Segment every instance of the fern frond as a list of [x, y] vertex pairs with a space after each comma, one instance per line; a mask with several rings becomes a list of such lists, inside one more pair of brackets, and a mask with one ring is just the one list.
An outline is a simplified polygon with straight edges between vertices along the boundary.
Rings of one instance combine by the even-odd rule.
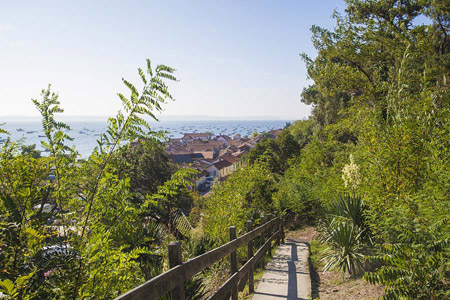
[[147, 86], [147, 81], [144, 73], [141, 68], [138, 68], [138, 72], [145, 86], [146, 84]]
[[140, 95], [139, 94], [135, 86], [123, 78], [122, 79], [122, 80], [125, 85], [126, 86], [131, 90], [132, 94], [136, 95]]

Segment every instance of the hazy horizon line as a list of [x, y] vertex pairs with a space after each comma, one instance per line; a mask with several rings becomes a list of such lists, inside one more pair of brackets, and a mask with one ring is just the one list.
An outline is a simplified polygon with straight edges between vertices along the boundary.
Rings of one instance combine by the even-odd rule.
[[[155, 116], [161, 121], [191, 120], [193, 121], [197, 120], [202, 121], [227, 120], [272, 120], [276, 121], [293, 120], [297, 120], [301, 119], [300, 117], [296, 118], [279, 117], [267, 115], [259, 116], [224, 116], [202, 115], [160, 115], [162, 116]], [[111, 116], [105, 115], [60, 115], [56, 117], [59, 119], [85, 119], [106, 119]], [[41, 119], [41, 115], [0, 115], [0, 121], [14, 120], [35, 119]]]

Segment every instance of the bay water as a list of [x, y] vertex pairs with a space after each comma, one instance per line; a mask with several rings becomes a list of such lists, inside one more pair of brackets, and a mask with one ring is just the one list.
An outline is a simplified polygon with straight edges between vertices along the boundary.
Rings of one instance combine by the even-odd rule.
[[[168, 132], [167, 137], [180, 138], [186, 133], [212, 132], [213, 136], [223, 134], [230, 136], [237, 134], [250, 137], [255, 130], [260, 133], [285, 127], [287, 122], [292, 122], [292, 120], [205, 120], [198, 121], [171, 120], [170, 121], [150, 122], [151, 130], [158, 131], [163, 130]], [[106, 131], [107, 124], [104, 120], [88, 119], [86, 120], [78, 120], [64, 121], [72, 128], [67, 134], [75, 140], [66, 142], [70, 146], [75, 146], [82, 158], [87, 158], [97, 144], [97, 140], [100, 134]], [[31, 120], [23, 119], [15, 119], [13, 120], [3, 120], [0, 123], [5, 123], [0, 127], [9, 132], [9, 135], [4, 134], [0, 134], [0, 145], [9, 136], [12, 140], [16, 141], [21, 139], [23, 144], [27, 145], [36, 144], [36, 150], [44, 150], [40, 142], [46, 139], [41, 122], [35, 119]]]

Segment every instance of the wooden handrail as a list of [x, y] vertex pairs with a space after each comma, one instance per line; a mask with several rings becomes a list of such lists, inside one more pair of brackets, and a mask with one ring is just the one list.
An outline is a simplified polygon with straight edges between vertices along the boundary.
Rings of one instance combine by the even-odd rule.
[[[156, 300], [174, 289], [184, 285], [185, 280], [204, 270], [233, 252], [250, 241], [256, 238], [258, 235], [263, 234], [270, 229], [272, 234], [274, 226], [276, 231], [258, 250], [252, 258], [248, 260], [246, 264], [233, 274], [221, 288], [213, 294], [212, 299], [220, 299], [219, 295], [223, 295], [222, 288], [227, 289], [226, 285], [229, 281], [233, 282], [228, 284], [237, 285], [238, 281], [242, 279], [248, 271], [250, 265], [254, 266], [259, 259], [269, 247], [275, 238], [279, 240], [282, 236], [280, 228], [281, 218], [274, 218], [268, 222], [241, 236], [221, 246], [201, 255], [187, 261], [179, 264], [167, 271], [155, 277], [133, 289], [118, 297], [114, 300]], [[171, 299], [176, 300], [183, 297], [175, 297], [174, 293]], [[226, 292], [231, 295], [230, 289]], [[178, 248], [174, 244], [173, 249]], [[174, 253], [174, 258], [178, 255]], [[177, 291], [176, 295], [181, 294]]]
[[238, 281], [242, 279], [246, 275], [250, 268], [250, 266], [254, 266], [256, 262], [260, 260], [264, 255], [266, 250], [274, 239], [278, 237], [279, 231], [278, 231], [270, 237], [261, 248], [257, 251], [255, 255], [240, 268], [239, 271], [229, 278], [212, 296], [207, 299], [210, 300], [220, 300], [226, 298], [230, 292], [232, 286], [237, 284]]

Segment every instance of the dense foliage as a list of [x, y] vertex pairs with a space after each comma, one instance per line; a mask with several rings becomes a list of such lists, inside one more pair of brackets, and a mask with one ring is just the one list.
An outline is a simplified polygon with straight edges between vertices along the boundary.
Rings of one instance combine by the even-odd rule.
[[[294, 123], [290, 129], [303, 148], [298, 159], [286, 172], [284, 198], [303, 205], [313, 202], [315, 207], [324, 207], [319, 212], [323, 239], [330, 247], [326, 259], [329, 267], [336, 266], [353, 273], [366, 264], [371, 268], [365, 276], [371, 283], [381, 283], [387, 287], [386, 298], [439, 299], [450, 297], [449, 224], [449, 155], [450, 93], [449, 89], [450, 53], [450, 6], [448, 1], [382, 1], [348, 0], [345, 15], [335, 14], [336, 26], [333, 30], [312, 26], [313, 42], [319, 54], [314, 59], [302, 54], [308, 70], [308, 76], [315, 82], [302, 92], [302, 102], [314, 105], [310, 120]], [[353, 194], [364, 200], [365, 236], [355, 222], [341, 216], [330, 217], [330, 210], [340, 203], [338, 195]], [[347, 263], [340, 255], [348, 253]], [[371, 259], [363, 264], [363, 257]]]
[[[162, 104], [172, 99], [165, 81], [176, 80], [170, 67], [159, 65], [153, 69], [148, 59], [146, 73], [139, 69], [143, 85], [141, 93], [132, 83], [122, 80], [130, 91], [130, 98], [119, 94], [123, 107], [116, 117], [109, 119], [107, 131], [98, 141], [98, 146], [87, 160], [78, 160], [76, 149], [67, 147], [66, 141], [70, 139], [70, 126], [56, 120], [57, 114], [63, 112], [57, 94], [51, 92], [50, 87], [42, 91], [42, 100], [32, 100], [42, 116], [42, 124], [47, 140], [42, 146], [50, 153], [45, 157], [38, 157], [34, 146], [25, 146], [7, 140], [0, 152], [0, 258], [1, 264], [0, 291], [5, 299], [111, 299], [158, 274], [166, 267], [166, 244], [176, 236], [181, 236], [176, 223], [171, 218], [178, 209], [189, 207], [192, 201], [186, 188], [191, 172], [184, 170], [177, 170], [170, 164], [160, 141], [163, 133], [153, 132], [145, 118], [155, 118], [153, 111], [162, 109]], [[205, 293], [201, 281], [194, 279], [188, 283], [188, 296], [193, 299]]]

